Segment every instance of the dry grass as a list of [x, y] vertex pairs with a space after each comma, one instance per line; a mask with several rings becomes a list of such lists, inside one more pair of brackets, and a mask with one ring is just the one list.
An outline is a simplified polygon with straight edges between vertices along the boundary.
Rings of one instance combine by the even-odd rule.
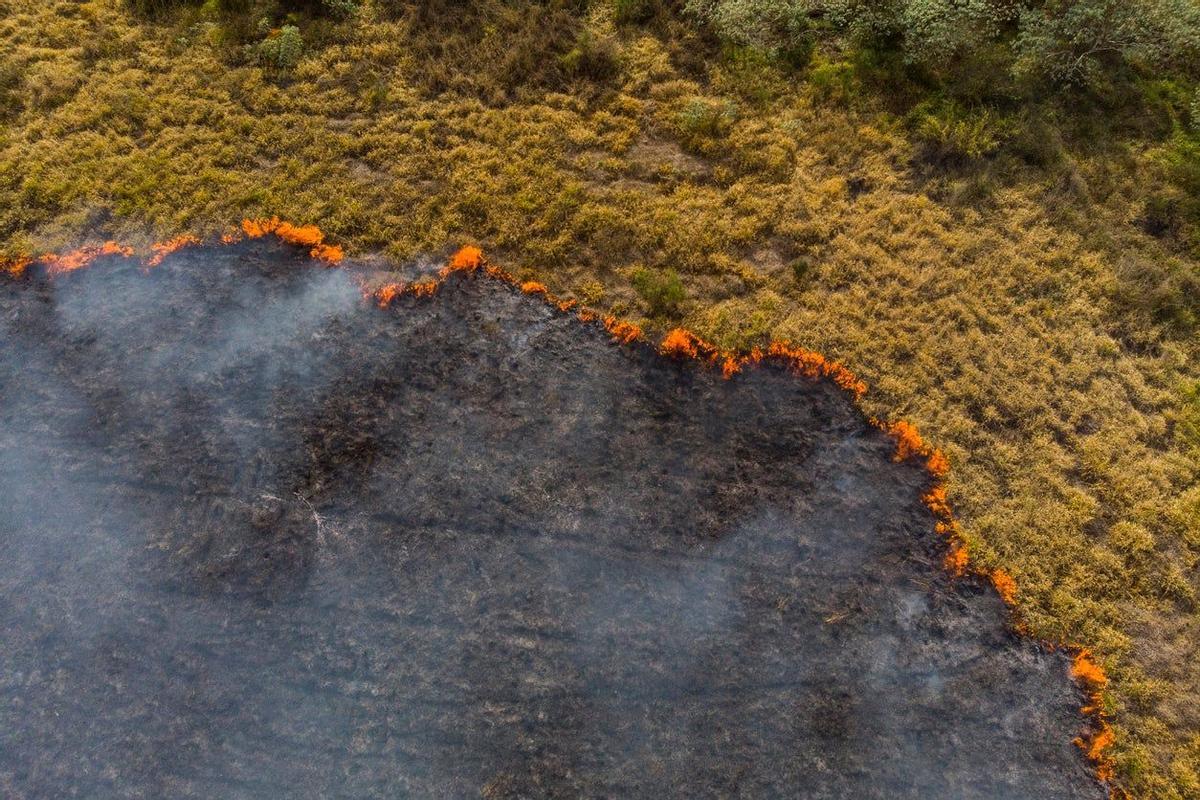
[[[1194, 330], [1135, 314], [1128, 298], [1137, 277], [1171, 263], [1174, 274], [1195, 274], [1197, 266], [1133, 225], [1160, 167], [1137, 148], [1071, 153], [1058, 172], [1014, 168], [1000, 181], [970, 173], [919, 179], [912, 144], [888, 114], [828, 103], [829, 90], [754, 70], [697, 67], [698, 44], [676, 29], [618, 28], [601, 3], [578, 30], [557, 21], [602, 67], [611, 47], [613, 73], [576, 74], [577, 54], [514, 93], [510, 76], [454, 72], [453, 53], [496, 29], [466, 26], [433, 47], [429, 26], [412, 15], [367, 12], [358, 22], [305, 32], [315, 42], [291, 75], [270, 74], [240, 58], [220, 24], [202, 13], [160, 24], [137, 23], [113, 0], [0, 2], [0, 253], [15, 257], [110, 238], [141, 244], [183, 233], [216, 234], [241, 218], [271, 215], [317, 223], [350, 252], [402, 259], [476, 240], [521, 278], [638, 320], [651, 312], [634, 287], [634, 275], [678, 273], [686, 299], [657, 313], [651, 327], [684, 324], [723, 347], [782, 337], [844, 361], [870, 383], [869, 412], [912, 420], [951, 458], [950, 490], [974, 561], [1015, 576], [1020, 617], [1040, 637], [1087, 644], [1108, 670], [1119, 778], [1139, 797], [1200, 799], [1200, 617], [1196, 598], [1200, 534], [1200, 347]], [[533, 67], [515, 55], [503, 68], [527, 79]]]

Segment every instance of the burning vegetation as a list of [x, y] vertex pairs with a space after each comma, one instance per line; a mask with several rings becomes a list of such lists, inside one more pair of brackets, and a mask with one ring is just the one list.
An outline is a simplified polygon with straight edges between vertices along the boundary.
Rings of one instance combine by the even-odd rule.
[[[777, 342], [745, 352], [724, 351], [684, 329], [671, 330], [655, 348], [647, 345], [645, 333], [636, 325], [577, 306], [576, 301], [554, 297], [542, 283], [517, 281], [505, 271], [489, 263], [478, 248], [468, 246], [456, 252], [436, 278], [402, 283], [391, 282], [375, 288], [364, 277], [348, 270], [360, 293], [369, 297], [382, 309], [391, 309], [407, 298], [414, 301], [439, 295], [448, 282], [482, 275], [521, 294], [537, 296], [551, 311], [603, 329], [612, 341], [632, 348], [631, 352], [656, 353], [668, 360], [696, 361], [728, 383], [750, 368], [761, 368], [768, 374], [776, 370], [833, 386], [844, 394], [855, 414], [868, 387], [844, 365], [789, 343]], [[944, 454], [924, 441], [917, 429], [907, 422], [868, 419], [870, 427], [888, 436], [893, 445], [892, 460], [897, 466], [920, 465], [925, 488], [919, 499], [936, 521], [936, 530], [942, 540], [940, 558], [950, 578], [963, 578], [974, 573], [966, 543], [951, 509], [946, 484], [950, 465]], [[1095, 722], [1092, 734], [1076, 739], [1104, 782], [1112, 778], [1112, 764], [1108, 752], [1114, 737], [1103, 711], [1103, 692], [1108, 679], [1088, 652], [1077, 648], [1070, 674], [1088, 694], [1089, 701], [1083, 710]], [[270, 237], [305, 250], [310, 257], [327, 265], [342, 264], [344, 255], [339, 247], [327, 243], [320, 229], [312, 225], [298, 226], [275, 218], [244, 221], [238, 230], [221, 238], [226, 245]], [[46, 255], [5, 265], [5, 273], [24, 282], [32, 279], [30, 267], [41, 266], [49, 279], [72, 273], [103, 259], [135, 259], [134, 250], [111, 241], [59, 255]], [[202, 244], [198, 238], [186, 235], [153, 246], [141, 262], [146, 269], [159, 268], [173, 255]], [[1015, 580], [1001, 568], [977, 574], [988, 580], [1006, 606], [1014, 606], [1018, 590]], [[309, 503], [318, 534], [324, 537], [321, 514]], [[1079, 795], [1065, 794], [1060, 796], [1090, 796], [1083, 789]], [[1009, 643], [1005, 647], [1025, 646]]]

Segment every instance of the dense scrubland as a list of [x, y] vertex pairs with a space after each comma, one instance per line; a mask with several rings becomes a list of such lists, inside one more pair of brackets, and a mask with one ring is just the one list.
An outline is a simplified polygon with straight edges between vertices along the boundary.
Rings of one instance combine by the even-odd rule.
[[516, 275], [663, 331], [680, 323], [729, 348], [782, 338], [841, 359], [869, 382], [868, 412], [913, 421], [951, 460], [950, 493], [975, 562], [1015, 576], [1019, 621], [1039, 637], [1089, 646], [1107, 669], [1118, 783], [1136, 797], [1200, 799], [1200, 339], [1200, 6], [1193, 0], [893, 0], [742, 0], [384, 1], [0, 0], [0, 254], [13, 258], [112, 238], [139, 245], [182, 233], [217, 235], [242, 218], [274, 214], [319, 225], [353, 254], [401, 260], [475, 241]]

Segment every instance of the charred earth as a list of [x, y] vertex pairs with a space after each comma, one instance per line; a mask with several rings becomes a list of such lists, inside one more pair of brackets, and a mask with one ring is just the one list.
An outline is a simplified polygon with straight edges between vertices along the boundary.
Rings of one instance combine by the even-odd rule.
[[1004, 606], [989, 587], [942, 574], [943, 545], [920, 498], [929, 476], [919, 465], [893, 462], [894, 441], [866, 423], [841, 390], [764, 364], [724, 381], [718, 370], [612, 342], [610, 335], [494, 279], [454, 274], [435, 296], [401, 298], [386, 310], [364, 301], [351, 270], [327, 269], [279, 244], [260, 242], [178, 251], [146, 274], [132, 259], [103, 258], [90, 268], [52, 277], [37, 269], [0, 284], [0, 789], [3, 797], [480, 797], [1103, 798], [1073, 740], [1086, 726], [1066, 658], [1009, 632]]

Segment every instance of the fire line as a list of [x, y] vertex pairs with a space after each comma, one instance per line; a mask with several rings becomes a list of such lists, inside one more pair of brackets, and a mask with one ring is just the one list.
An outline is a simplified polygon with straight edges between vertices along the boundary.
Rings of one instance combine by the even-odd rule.
[[[1014, 616], [1020, 589], [1015, 579], [1002, 567], [990, 571], [972, 564], [968, 546], [948, 498], [949, 459], [940, 450], [927, 443], [914, 425], [904, 420], [886, 421], [866, 414], [869, 423], [892, 437], [896, 444], [893, 460], [921, 462], [932, 481], [922, 500], [935, 519], [935, 529], [948, 543], [943, 566], [955, 579], [974, 575], [989, 582]], [[809, 380], [828, 380], [847, 393], [860, 412], [868, 386], [847, 367], [820, 354], [782, 341], [772, 341], [764, 348], [756, 347], [746, 352], [725, 351], [681, 327], [668, 332], [655, 349], [665, 358], [695, 362], [720, 371], [725, 380], [733, 379], [746, 368], [772, 363]], [[582, 306], [574, 300], [557, 298], [542, 282], [517, 280], [513, 275], [489, 262], [480, 248], [468, 244], [455, 253], [434, 279], [405, 283], [391, 283], [375, 289], [363, 288], [364, 296], [386, 310], [403, 297], [422, 298], [436, 294], [452, 274], [463, 273], [500, 281], [553, 306], [560, 313], [574, 316], [585, 325], [599, 324], [621, 346], [652, 346], [641, 327]], [[1098, 779], [1107, 784], [1114, 779], [1115, 764], [1110, 751], [1116, 738], [1104, 702], [1108, 678], [1103, 668], [1088, 649], [1072, 642], [1044, 643], [1048, 646], [1061, 648], [1073, 654], [1071, 676], [1086, 693], [1089, 701], [1080, 710], [1090, 722], [1090, 733], [1074, 740], [1091, 762]], [[344, 263], [344, 248], [327, 243], [325, 235], [317, 225], [297, 225], [276, 217], [243, 220], [238, 229], [219, 237], [221, 245], [272, 236], [286, 244], [307, 249], [310, 257], [332, 268]], [[100, 258], [137, 259], [134, 248], [110, 240], [62, 253], [0, 261], [0, 274], [19, 280], [35, 265], [44, 267], [50, 277], [84, 269]], [[152, 245], [140, 263], [151, 270], [177, 250], [206, 244], [196, 235], [183, 234]], [[1032, 635], [1018, 618], [1013, 625], [1020, 635]]]

